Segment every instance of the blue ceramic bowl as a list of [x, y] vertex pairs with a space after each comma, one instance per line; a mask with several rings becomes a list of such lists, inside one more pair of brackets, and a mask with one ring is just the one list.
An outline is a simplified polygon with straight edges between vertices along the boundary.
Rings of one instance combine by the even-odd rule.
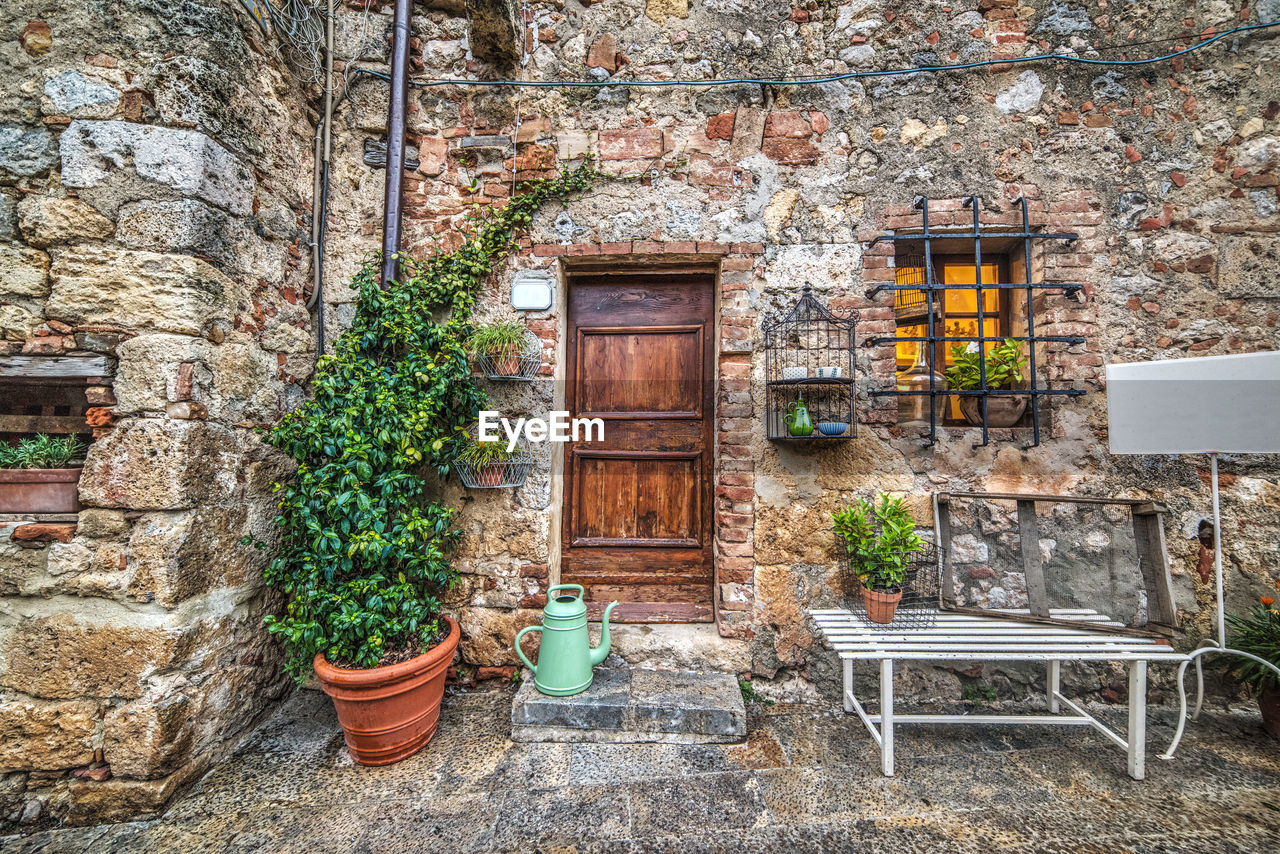
[[838, 421], [822, 421], [817, 424], [818, 429], [823, 435], [831, 437], [842, 435], [848, 428], [848, 422]]

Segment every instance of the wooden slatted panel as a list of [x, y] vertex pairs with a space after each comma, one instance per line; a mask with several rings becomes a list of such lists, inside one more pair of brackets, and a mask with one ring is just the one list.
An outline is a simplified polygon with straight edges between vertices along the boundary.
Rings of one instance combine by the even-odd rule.
[[7, 440], [14, 440], [34, 433], [57, 434], [88, 434], [93, 431], [86, 422], [85, 414], [89, 406], [86, 397], [86, 386], [82, 380], [77, 382], [56, 382], [2, 379], [0, 381], [0, 436]]

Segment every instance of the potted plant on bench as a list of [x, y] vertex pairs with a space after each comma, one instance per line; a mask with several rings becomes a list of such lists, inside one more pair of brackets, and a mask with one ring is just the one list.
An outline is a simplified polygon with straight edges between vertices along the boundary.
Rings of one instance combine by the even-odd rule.
[[916, 532], [914, 519], [906, 508], [902, 499], [879, 493], [875, 501], [862, 499], [832, 514], [835, 529], [845, 546], [850, 570], [856, 579], [870, 621], [880, 624], [888, 624], [892, 621], [902, 597], [909, 570], [918, 553], [927, 544]]
[[[993, 427], [1011, 427], [1021, 419], [1027, 405], [1026, 396], [974, 395], [959, 395], [959, 406], [966, 423], [980, 427], [982, 423], [982, 401], [985, 396], [987, 404], [987, 425]], [[1025, 380], [1022, 372], [1028, 361], [1019, 342], [1006, 338], [985, 355], [985, 376], [987, 389], [997, 391], [1019, 388]], [[967, 346], [953, 345], [951, 350], [954, 361], [945, 374], [948, 389], [954, 391], [972, 391], [982, 389], [982, 356], [977, 342], [970, 342]]]
[[[1280, 609], [1276, 609], [1273, 597], [1263, 596], [1260, 603], [1246, 617], [1226, 616], [1235, 636], [1230, 643], [1230, 648], [1254, 655], [1280, 667]], [[1273, 670], [1249, 659], [1236, 670], [1237, 675], [1257, 697], [1265, 729], [1273, 738], [1280, 739], [1280, 680]]]
[[40, 434], [32, 438], [21, 440], [15, 444], [0, 443], [0, 513], [74, 513], [79, 511], [78, 486], [86, 445], [75, 435], [56, 437]]

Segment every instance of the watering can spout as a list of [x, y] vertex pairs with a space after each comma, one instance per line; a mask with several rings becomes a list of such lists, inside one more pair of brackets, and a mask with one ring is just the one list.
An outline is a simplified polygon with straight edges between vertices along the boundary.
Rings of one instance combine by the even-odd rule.
[[605, 610], [603, 615], [600, 641], [597, 647], [590, 651], [590, 660], [593, 667], [602, 663], [609, 653], [611, 644], [609, 621], [611, 612], [619, 603], [614, 600]]

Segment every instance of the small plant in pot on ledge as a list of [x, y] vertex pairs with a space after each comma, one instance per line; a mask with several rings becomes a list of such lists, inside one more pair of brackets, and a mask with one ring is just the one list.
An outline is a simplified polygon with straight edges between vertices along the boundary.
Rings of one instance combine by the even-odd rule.
[[[1258, 605], [1246, 617], [1228, 615], [1226, 619], [1234, 634], [1229, 644], [1232, 649], [1248, 653], [1280, 668], [1280, 612], [1272, 596], [1263, 596]], [[1255, 661], [1247, 661], [1236, 670], [1236, 674], [1257, 698], [1262, 716], [1264, 728], [1273, 738], [1280, 739], [1280, 677], [1271, 669]]]
[[0, 443], [0, 513], [73, 513], [79, 510], [78, 487], [86, 446], [76, 435], [57, 437], [39, 434], [32, 438], [24, 439], [14, 444]]
[[[1018, 341], [1006, 338], [987, 353], [985, 359], [986, 388], [993, 390], [1010, 390], [1021, 387], [1026, 378], [1022, 373], [1028, 362]], [[950, 347], [954, 362], [945, 372], [947, 388], [954, 391], [969, 391], [982, 389], [981, 365], [983, 361], [977, 341], [964, 346], [958, 344]], [[987, 424], [992, 427], [1011, 427], [1020, 420], [1026, 408], [1027, 400], [1025, 396], [996, 396], [985, 396], [987, 403]], [[982, 396], [959, 395], [959, 405], [966, 422], [979, 427], [982, 423]]]
[[836, 532], [844, 543], [851, 570], [858, 580], [868, 620], [880, 624], [891, 623], [902, 596], [908, 572], [917, 552], [927, 544], [916, 532], [914, 519], [906, 508], [902, 499], [880, 493], [875, 501], [862, 499], [832, 514]]
[[504, 465], [514, 459], [514, 454], [508, 452], [504, 441], [500, 439], [496, 441], [471, 441], [458, 456], [455, 462], [455, 467], [465, 467], [469, 469], [475, 486], [487, 488], [502, 487], [506, 476]]
[[471, 354], [480, 364], [483, 372], [506, 377], [517, 377], [521, 371], [521, 356], [526, 346], [526, 327], [518, 321], [509, 320], [478, 327], [471, 335], [468, 343]]

